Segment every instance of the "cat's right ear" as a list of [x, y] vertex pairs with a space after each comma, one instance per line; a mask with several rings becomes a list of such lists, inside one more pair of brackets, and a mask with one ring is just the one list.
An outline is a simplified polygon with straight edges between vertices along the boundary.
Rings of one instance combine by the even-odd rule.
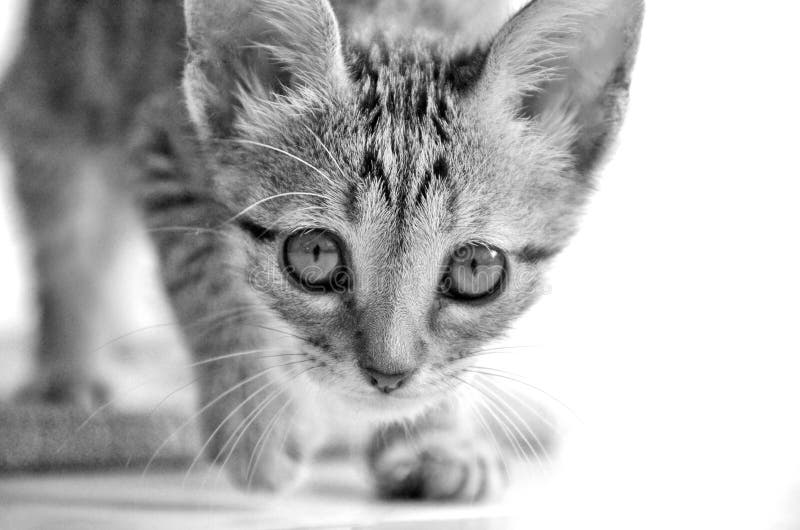
[[186, 0], [185, 7], [187, 27], [188, 55], [184, 78], [184, 91], [192, 120], [201, 136], [223, 138], [232, 134], [241, 112], [258, 105], [261, 112], [269, 112], [269, 105], [299, 95], [322, 97], [344, 85], [346, 76], [338, 24], [328, 0]]

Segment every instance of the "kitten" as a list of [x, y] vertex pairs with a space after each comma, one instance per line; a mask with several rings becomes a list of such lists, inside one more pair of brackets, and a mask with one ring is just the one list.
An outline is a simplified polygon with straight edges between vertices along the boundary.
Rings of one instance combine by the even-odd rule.
[[[624, 111], [642, 15], [640, 0], [605, 0], [588, 5], [574, 0], [537, 0], [526, 5], [487, 40], [452, 36], [455, 26], [491, 18], [452, 16], [454, 2], [410, 5], [363, 1], [329, 3], [325, 0], [186, 0], [186, 55], [181, 92], [169, 90], [180, 78], [182, 26], [176, 5], [152, 0], [116, 4], [38, 0], [33, 4], [28, 42], [3, 91], [2, 110], [18, 172], [18, 186], [39, 249], [44, 393], [91, 400], [89, 371], [80, 360], [100, 295], [101, 257], [124, 227], [134, 231], [142, 218], [150, 228], [161, 260], [162, 279], [197, 364], [207, 451], [242, 484], [276, 490], [292, 483], [324, 440], [326, 420], [395, 425], [378, 431], [368, 455], [380, 491], [389, 496], [475, 500], [499, 490], [504, 480], [498, 449], [460, 395], [473, 355], [488, 341], [496, 338], [541, 295], [542, 273], [573, 233], [579, 211], [592, 188], [592, 176], [614, 138]], [[131, 164], [121, 146], [131, 130], [137, 105], [148, 99], [134, 132]], [[142, 209], [133, 210], [131, 182], [136, 182]]]

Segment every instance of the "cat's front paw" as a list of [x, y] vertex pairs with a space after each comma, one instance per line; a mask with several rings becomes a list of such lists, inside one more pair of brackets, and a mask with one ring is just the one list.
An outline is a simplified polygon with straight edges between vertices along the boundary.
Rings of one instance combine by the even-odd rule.
[[372, 471], [376, 480], [379, 493], [383, 496], [390, 498], [471, 502], [483, 500], [493, 497], [504, 491], [508, 483], [507, 474], [501, 458], [491, 444], [455, 433], [445, 431], [387, 437], [379, 435], [370, 456]]

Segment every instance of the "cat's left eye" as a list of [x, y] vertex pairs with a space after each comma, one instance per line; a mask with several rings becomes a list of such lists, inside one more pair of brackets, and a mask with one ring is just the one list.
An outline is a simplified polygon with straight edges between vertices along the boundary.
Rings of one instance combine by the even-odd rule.
[[301, 286], [311, 292], [323, 293], [334, 292], [343, 292], [349, 286], [349, 275], [344, 263], [342, 246], [338, 238], [329, 232], [321, 230], [307, 230], [290, 235], [284, 245], [284, 267], [287, 274]]
[[502, 252], [490, 246], [477, 243], [462, 245], [452, 254], [441, 282], [440, 289], [441, 293], [454, 299], [467, 301], [483, 299], [499, 292], [506, 274], [506, 258]]

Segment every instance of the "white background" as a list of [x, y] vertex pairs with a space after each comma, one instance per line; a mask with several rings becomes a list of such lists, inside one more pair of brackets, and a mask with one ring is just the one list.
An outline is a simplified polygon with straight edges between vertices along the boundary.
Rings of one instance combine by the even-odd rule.
[[[553, 268], [551, 293], [518, 325], [507, 344], [531, 346], [510, 354], [507, 364], [570, 405], [581, 417], [587, 434], [576, 438], [575, 452], [551, 499], [532, 502], [544, 511], [570, 508], [561, 523], [583, 522], [580, 527], [685, 528], [761, 528], [800, 513], [800, 490], [792, 485], [800, 476], [800, 346], [798, 338], [800, 191], [798, 114], [799, 13], [793, 2], [746, 2], [650, 0], [627, 123], [614, 159], [605, 169], [597, 195], [587, 211], [582, 232]], [[8, 204], [0, 209], [0, 328], [13, 331], [29, 326], [25, 266]], [[0, 36], [15, 18], [10, 0], [3, 0]]]

